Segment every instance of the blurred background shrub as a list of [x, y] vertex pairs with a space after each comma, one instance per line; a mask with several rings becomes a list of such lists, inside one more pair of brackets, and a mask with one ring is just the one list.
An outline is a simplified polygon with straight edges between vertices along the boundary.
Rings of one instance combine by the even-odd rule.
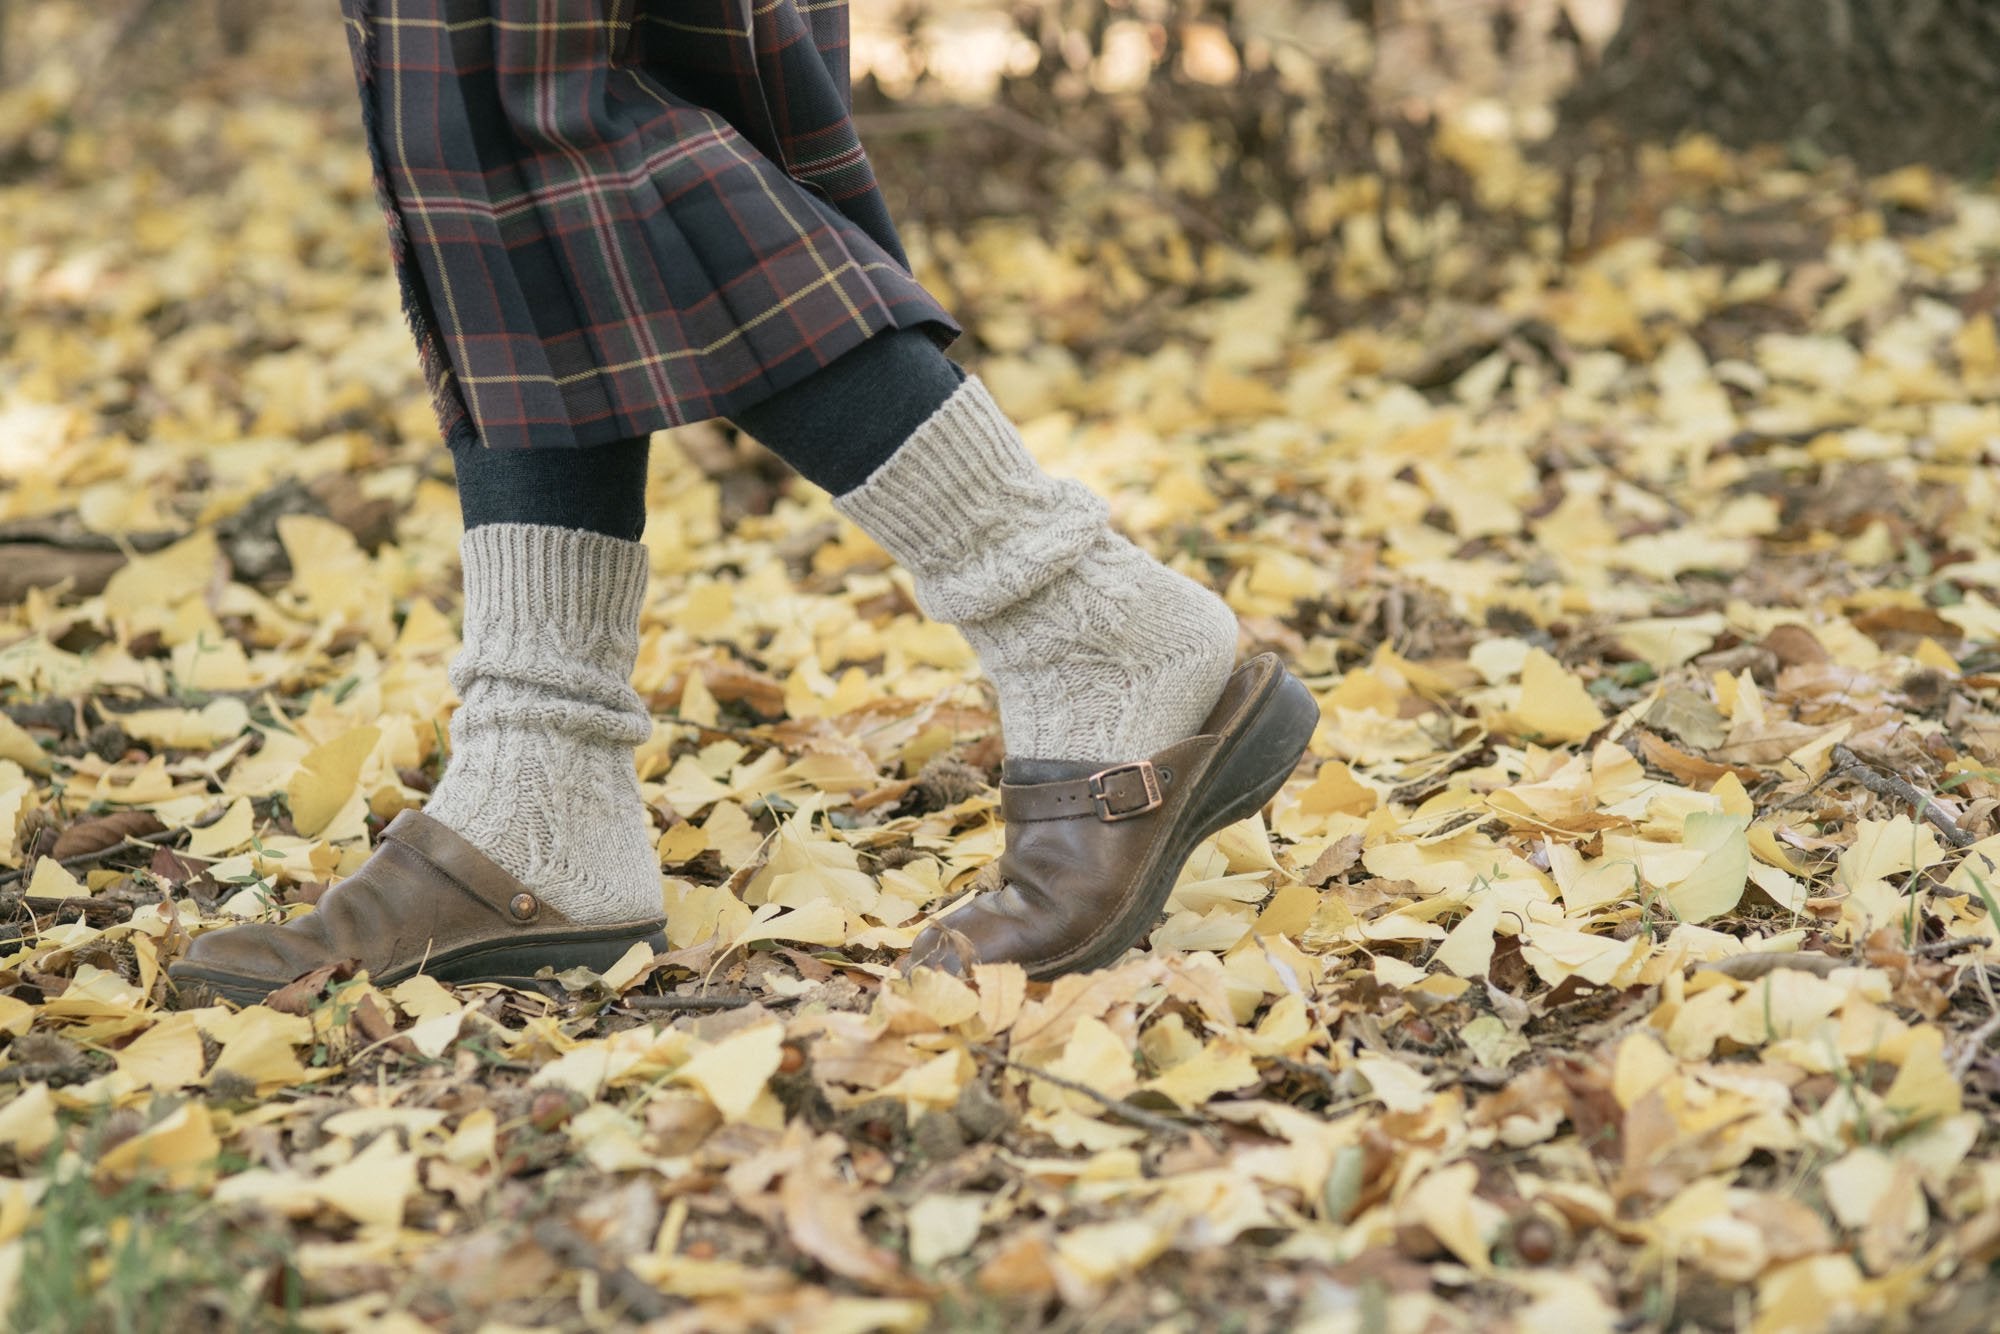
[[[1503, 251], [1554, 261], [1650, 223], [1632, 166], [1643, 147], [1702, 134], [1731, 147], [1770, 146], [1774, 163], [1814, 168], [1843, 155], [1871, 174], [1919, 161], [1958, 174], [1991, 172], [2000, 134], [2000, 5], [1982, 0], [1152, 0], [853, 0], [856, 114], [905, 229], [965, 248], [1018, 245], [1017, 232], [984, 233], [982, 220], [1042, 217], [1057, 252], [1088, 256], [1093, 236], [1116, 236], [1092, 287], [1111, 306], [1193, 302], [1245, 283], [1245, 266], [1214, 257], [1283, 257], [1311, 314], [1339, 323], [1411, 295], [1488, 301], [1510, 281]], [[130, 170], [144, 135], [121, 146], [107, 127], [179, 117], [191, 98], [230, 99], [245, 81], [277, 86], [303, 110], [338, 116], [353, 94], [333, 0], [0, 0], [0, 185], [44, 171]], [[245, 143], [214, 142], [217, 160], [250, 151]], [[1006, 256], [987, 256], [984, 271], [1005, 282]]]

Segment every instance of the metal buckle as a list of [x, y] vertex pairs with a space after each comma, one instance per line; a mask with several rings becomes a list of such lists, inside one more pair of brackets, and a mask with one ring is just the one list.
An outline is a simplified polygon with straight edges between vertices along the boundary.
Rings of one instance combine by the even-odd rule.
[[[1097, 806], [1099, 820], [1108, 823], [1121, 821], [1149, 813], [1163, 805], [1159, 780], [1153, 764], [1149, 759], [1109, 767], [1090, 776], [1087, 781], [1090, 794]], [[1105, 779], [1127, 772], [1139, 773], [1146, 796], [1145, 805], [1114, 811], [1105, 787]]]

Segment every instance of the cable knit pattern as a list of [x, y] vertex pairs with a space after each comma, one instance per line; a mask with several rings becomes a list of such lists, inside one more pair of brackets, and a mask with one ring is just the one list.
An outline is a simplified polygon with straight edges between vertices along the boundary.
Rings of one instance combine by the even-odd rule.
[[470, 529], [462, 543], [465, 595], [463, 647], [449, 671], [462, 702], [451, 722], [452, 759], [425, 810], [579, 923], [606, 924], [656, 919], [662, 910], [660, 871], [634, 768], [633, 749], [651, 736], [651, 717], [630, 682], [648, 570], [645, 546], [581, 530], [526, 524], [492, 524]]
[[1018, 434], [976, 377], [970, 377], [862, 484], [833, 502], [913, 574], [920, 608], [933, 619], [956, 625], [988, 618], [1034, 594], [1069, 567], [1107, 531], [1108, 508], [1088, 487], [1042, 473], [1021, 442]]
[[1238, 630], [1234, 615], [1215, 593], [1160, 564], [1110, 528], [1104, 502], [1078, 483], [1050, 478], [1037, 465], [977, 377], [968, 379], [868, 480], [833, 503], [909, 569], [924, 613], [959, 627], [999, 691], [1006, 752], [1016, 758], [1112, 762], [1146, 757], [1194, 733], [1217, 701], [1234, 663]]

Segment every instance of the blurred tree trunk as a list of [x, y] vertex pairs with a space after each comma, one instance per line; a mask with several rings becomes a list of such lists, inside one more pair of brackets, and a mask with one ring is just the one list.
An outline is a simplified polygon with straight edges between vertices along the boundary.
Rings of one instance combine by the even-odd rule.
[[1991, 172], [2000, 161], [2000, 0], [1629, 0], [1623, 23], [1601, 58], [1567, 100], [1565, 116], [1623, 139], [1668, 139], [1703, 130], [1734, 147], [1769, 142], [1851, 156], [1871, 172], [1922, 161], [1952, 172]]

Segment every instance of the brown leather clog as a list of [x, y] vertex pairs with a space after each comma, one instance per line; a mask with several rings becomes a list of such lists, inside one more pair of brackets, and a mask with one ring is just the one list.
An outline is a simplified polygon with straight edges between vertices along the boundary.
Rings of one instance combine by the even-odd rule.
[[962, 974], [973, 962], [1017, 961], [1037, 980], [1113, 963], [1153, 926], [1183, 866], [1203, 839], [1261, 809], [1292, 773], [1320, 719], [1317, 700], [1273, 655], [1264, 653], [1238, 668], [1199, 733], [1144, 760], [1106, 766], [1044, 761], [1008, 761], [1002, 773], [1001, 808], [1008, 844], [999, 864], [1002, 888], [978, 896], [920, 933], [904, 967], [931, 966]]
[[247, 924], [201, 934], [167, 972], [182, 993], [215, 995], [248, 1005], [317, 967], [350, 960], [367, 969], [372, 982], [388, 985], [422, 972], [448, 982], [491, 981], [531, 987], [539, 969], [609, 968], [637, 941], [665, 952], [664, 919], [605, 925], [582, 925], [563, 915], [445, 825], [416, 811], [404, 811], [384, 830], [377, 848], [360, 869], [324, 894], [313, 911], [281, 924]]

